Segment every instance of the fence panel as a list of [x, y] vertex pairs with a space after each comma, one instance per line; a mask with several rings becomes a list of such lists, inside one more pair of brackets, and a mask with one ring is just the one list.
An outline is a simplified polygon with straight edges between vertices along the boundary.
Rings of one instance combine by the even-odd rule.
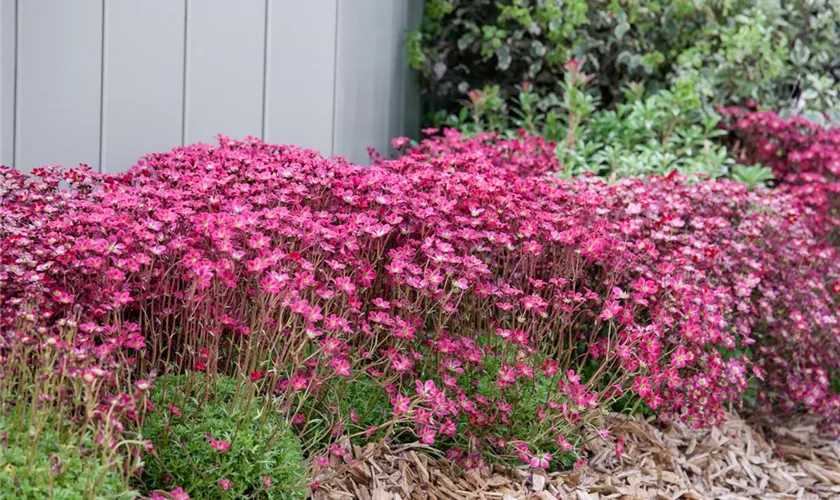
[[387, 153], [391, 136], [416, 133], [419, 111], [414, 75], [405, 67], [403, 37], [408, 26], [419, 22], [423, 0], [0, 0], [0, 162], [25, 170], [51, 162], [71, 166], [82, 161], [103, 172], [126, 171], [142, 155], [197, 141], [214, 141], [216, 133], [238, 138], [253, 134], [274, 143], [291, 143], [366, 163], [368, 145]]
[[16, 35], [16, 0], [0, 0], [0, 164], [14, 165], [14, 131], [15, 97]]
[[240, 138], [247, 135], [262, 136], [265, 33], [265, 0], [238, 0], [235, 6], [228, 0], [188, 0], [187, 8], [186, 117], [185, 142], [190, 143], [198, 141], [213, 142], [217, 133]]
[[15, 112], [15, 164], [26, 170], [42, 164], [59, 163], [70, 166], [85, 162], [95, 169], [99, 168], [101, 121], [101, 86], [103, 2], [99, 0], [80, 0], [69, 2], [58, 0], [26, 0], [17, 2], [16, 23], [17, 54]]
[[146, 153], [167, 150], [182, 143], [183, 121], [184, 51], [185, 0], [122, 0], [118, 3], [105, 3], [105, 60], [104, 69], [102, 172], [117, 172], [125, 169]]
[[317, 150], [323, 154], [331, 155], [333, 148], [332, 126], [334, 108], [337, 0], [272, 0], [269, 4], [269, 26], [267, 49], [266, 110], [264, 136], [266, 141], [289, 143]]

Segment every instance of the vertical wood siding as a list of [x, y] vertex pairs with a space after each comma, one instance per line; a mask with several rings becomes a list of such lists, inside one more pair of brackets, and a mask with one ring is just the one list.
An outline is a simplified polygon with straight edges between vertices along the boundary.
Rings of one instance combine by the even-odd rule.
[[14, 132], [15, 96], [16, 22], [16, 0], [0, 0], [0, 164], [14, 165]]
[[48, 0], [18, 0], [16, 11], [16, 73], [14, 162], [24, 168], [46, 164], [68, 164], [87, 163], [96, 169], [99, 164], [101, 127], [103, 4], [102, 0], [78, 0], [71, 2]]
[[324, 152], [333, 152], [333, 122], [334, 110], [337, 9], [338, 0], [311, 0], [304, 2], [269, 2], [269, 23], [271, 27], [267, 41], [266, 78], [270, 85], [266, 85], [265, 119], [263, 137], [270, 142], [290, 143]]
[[101, 172], [112, 173], [124, 170], [145, 153], [163, 151], [182, 144], [184, 96], [185, 0], [120, 0], [120, 3], [105, 2], [104, 70], [102, 155]]
[[403, 38], [405, 30], [419, 22], [423, 0], [31, 0], [0, 0], [0, 162], [26, 171], [43, 164], [75, 165], [83, 162], [102, 172], [126, 171], [141, 155], [199, 141], [214, 142], [216, 133], [238, 138], [253, 135], [275, 143], [289, 143], [315, 149], [326, 155], [341, 155], [357, 162], [366, 162], [368, 145], [388, 153], [390, 138], [400, 135], [416, 136], [419, 113], [415, 79], [405, 65]]

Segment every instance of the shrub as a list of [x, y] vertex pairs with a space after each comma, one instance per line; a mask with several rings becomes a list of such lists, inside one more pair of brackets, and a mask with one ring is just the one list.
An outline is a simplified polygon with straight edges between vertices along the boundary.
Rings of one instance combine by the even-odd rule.
[[409, 60], [420, 73], [423, 88], [428, 92], [433, 110], [457, 111], [468, 92], [481, 89], [488, 85], [499, 85], [502, 99], [507, 102], [522, 82], [530, 82], [540, 96], [554, 92], [564, 65], [573, 58], [582, 61], [586, 69], [597, 75], [596, 84], [606, 105], [620, 97], [619, 89], [629, 83], [645, 77], [651, 90], [669, 86], [665, 76], [680, 47], [684, 47], [706, 20], [702, 10], [681, 2], [679, 7], [658, 8], [653, 2], [614, 2], [610, 4], [581, 0], [558, 3], [538, 0], [493, 2], [487, 1], [433, 0], [425, 4], [423, 22], [419, 31], [411, 35], [409, 42]]
[[[164, 340], [177, 346], [181, 366], [211, 371], [264, 371], [270, 383], [297, 410], [289, 415], [304, 436], [327, 420], [334, 441], [344, 437], [348, 416], [329, 411], [340, 404], [344, 380], [370, 375], [382, 386], [391, 410], [386, 426], [397, 426], [394, 432], [410, 432], [428, 443], [455, 438], [461, 449], [511, 453], [506, 443], [520, 438], [507, 433], [508, 398], [540, 373], [544, 360], [530, 351], [542, 344], [558, 346], [561, 325], [565, 325], [565, 349], [570, 349], [586, 331], [592, 338], [615, 335], [608, 322], [591, 327], [574, 319], [596, 305], [601, 294], [609, 292], [612, 275], [596, 261], [610, 258], [610, 242], [599, 242], [587, 256], [576, 256], [563, 244], [554, 256], [538, 250], [547, 236], [537, 228], [521, 229], [527, 221], [558, 218], [578, 202], [551, 185], [513, 176], [481, 160], [471, 161], [482, 176], [442, 170], [424, 162], [391, 161], [369, 169], [330, 161], [300, 150], [227, 140], [223, 148], [196, 147], [151, 159], [131, 173], [133, 183], [159, 186], [160, 180], [178, 178], [178, 182], [165, 181], [166, 190], [148, 190], [156, 196], [176, 188], [180, 199], [197, 211], [175, 233], [195, 234], [189, 247], [169, 254], [166, 266], [190, 266], [181, 272], [190, 277], [206, 265], [217, 270], [201, 295], [189, 291], [196, 281], [171, 278], [167, 297], [183, 292], [185, 301], [170, 306], [183, 327], [150, 332], [154, 352], [165, 353]], [[566, 383], [543, 401], [542, 421], [553, 441], [564, 428], [596, 423], [600, 391], [609, 391], [609, 378]], [[588, 287], [590, 299], [549, 313], [543, 293], [577, 294], [576, 287]], [[588, 357], [585, 353], [544, 366], [554, 387]], [[231, 258], [219, 254], [216, 232], [192, 229], [203, 220], [230, 230]], [[232, 183], [210, 194], [192, 189], [217, 175]], [[190, 334], [198, 321], [217, 326], [221, 340]], [[473, 382], [480, 373], [499, 383], [496, 393], [482, 394]], [[524, 247], [512, 231], [525, 230], [540, 238]], [[498, 354], [510, 357], [510, 365], [484, 365], [484, 359]], [[615, 383], [620, 384], [639, 369], [616, 373]], [[223, 304], [230, 318], [207, 314]], [[254, 225], [238, 229], [240, 217], [254, 218]], [[516, 262], [534, 269], [526, 275], [518, 273]], [[549, 211], [541, 207], [545, 199], [556, 199]], [[569, 235], [571, 247], [584, 236]], [[238, 182], [256, 176], [260, 183]], [[244, 199], [252, 208], [239, 212]], [[613, 344], [632, 342], [615, 337]], [[472, 202], [459, 201], [469, 192]], [[332, 454], [343, 453], [339, 443]], [[490, 233], [477, 241], [482, 230]]]
[[[372, 433], [381, 431], [444, 444], [467, 465], [480, 463], [480, 455], [531, 460], [533, 453], [574, 451], [576, 428], [602, 425], [601, 410], [622, 393], [631, 390], [672, 417], [687, 416], [700, 425], [719, 421], [723, 402], [734, 400], [745, 385], [738, 359], [721, 364], [727, 368], [714, 376], [710, 401], [660, 401], [670, 354], [682, 342], [651, 322], [651, 287], [632, 292], [638, 253], [624, 244], [624, 235], [604, 233], [608, 221], [596, 211], [598, 199], [571, 194], [564, 181], [522, 175], [523, 171], [548, 169], [539, 140], [513, 142], [492, 161], [479, 154], [414, 155], [364, 168], [295, 148], [223, 139], [220, 147], [196, 145], [149, 157], [125, 175], [101, 176], [85, 171], [37, 170], [34, 183], [7, 169], [3, 209], [10, 231], [24, 231], [26, 241], [4, 239], [3, 308], [11, 319], [27, 315], [19, 306], [25, 298], [63, 317], [71, 303], [87, 329], [108, 334], [97, 343], [130, 360], [134, 349], [147, 349], [141, 361], [113, 368], [124, 384], [101, 389], [105, 399], [137, 378], [129, 401], [143, 400], [151, 370], [231, 375], [241, 384], [256, 373], [262, 375], [261, 392], [281, 398], [283, 417], [292, 422], [307, 447], [328, 437], [332, 456], [345, 454], [349, 415], [341, 413], [342, 386], [366, 376], [377, 382], [391, 412]], [[718, 348], [704, 339], [684, 347], [696, 356], [685, 368], [705, 365]], [[681, 300], [671, 288], [663, 288], [657, 304]], [[506, 156], [521, 164], [514, 168], [498, 168]], [[68, 180], [71, 190], [58, 194], [58, 180]], [[516, 394], [534, 394], [537, 398], [522, 403]], [[3, 332], [19, 346], [10, 325]], [[128, 412], [126, 423], [137, 422], [137, 412]]]
[[498, 100], [508, 107], [503, 113], [515, 115], [518, 87], [526, 81], [540, 98], [558, 92], [557, 83], [562, 80], [563, 66], [571, 60], [581, 61], [584, 70], [592, 74], [602, 105], [610, 107], [622, 101], [622, 89], [636, 82], [653, 94], [679, 82], [695, 90], [707, 104], [728, 104], [754, 98], [775, 109], [786, 108], [789, 113], [837, 108], [836, 47], [840, 14], [836, 3], [825, 0], [799, 0], [785, 3], [742, 1], [682, 1], [668, 2], [625, 0], [614, 1], [588, 0], [549, 1], [541, 0], [472, 1], [455, 0], [426, 1], [421, 29], [408, 37], [409, 63], [418, 71], [429, 102], [430, 122], [438, 126], [447, 115], [458, 113], [470, 93], [498, 85]]
[[298, 439], [292, 434], [275, 401], [257, 396], [254, 383], [239, 387], [236, 380], [222, 376], [207, 381], [201, 373], [188, 376], [167, 376], [157, 381], [150, 397], [155, 409], [147, 414], [142, 427], [142, 434], [154, 447], [147, 455], [141, 480], [148, 490], [165, 490], [180, 485], [189, 495], [200, 498], [306, 498], [307, 489], [305, 464]]
[[[731, 175], [735, 162], [715, 139], [723, 133], [718, 127], [718, 118], [703, 112], [700, 99], [692, 87], [683, 84], [645, 98], [643, 88], [634, 84], [624, 90], [624, 99], [609, 110], [599, 109], [597, 97], [590, 90], [591, 75], [582, 73], [578, 61], [567, 63], [560, 95], [562, 99], [553, 94], [542, 100], [529, 85], [523, 86], [515, 99], [517, 106], [516, 113], [505, 113], [504, 102], [497, 96], [498, 86], [487, 92], [472, 92], [470, 103], [457, 119], [449, 120], [448, 124], [468, 135], [480, 134], [483, 141], [496, 140], [494, 136], [523, 138], [524, 143], [533, 144], [538, 136], [544, 138], [543, 147], [533, 151], [544, 157], [546, 162], [555, 163], [554, 148], [567, 177], [589, 172], [608, 177], [665, 175], [674, 170], [692, 177], [719, 177]], [[447, 140], [448, 147], [454, 147], [453, 140]], [[748, 175], [743, 175], [743, 180], [752, 181]]]
[[[8, 416], [0, 419], [0, 493], [1, 498], [13, 498], [25, 500], [39, 500], [45, 498], [69, 499], [82, 498], [133, 498], [135, 493], [127, 490], [127, 480], [113, 464], [101, 461], [94, 438], [88, 431], [80, 436], [54, 419], [43, 429], [32, 428], [21, 430]], [[28, 425], [29, 414], [24, 419]]]
[[[822, 246], [809, 230], [811, 212], [786, 195], [724, 181], [690, 184], [677, 175], [605, 184], [588, 176], [568, 181], [546, 174], [559, 168], [545, 140], [526, 136], [495, 142], [485, 138], [463, 139], [445, 131], [444, 136], [407, 149], [405, 156], [363, 167], [293, 147], [221, 138], [219, 147], [199, 144], [148, 156], [126, 174], [106, 176], [83, 170], [36, 169], [34, 179], [2, 169], [0, 301], [5, 354], [53, 344], [21, 337], [18, 324], [23, 321], [49, 335], [74, 322], [56, 365], [82, 368], [54, 394], [71, 412], [132, 430], [147, 417], [162, 419], [169, 407], [147, 414], [147, 396], [155, 372], [190, 377], [232, 377], [239, 392], [273, 405], [272, 417], [291, 423], [308, 457], [324, 445], [329, 453], [314, 460], [320, 465], [345, 457], [351, 440], [377, 436], [441, 445], [462, 465], [474, 466], [489, 458], [543, 464], [545, 452], [566, 463], [581, 456], [580, 428], [593, 426], [607, 436], [602, 413], [619, 399], [645, 402], [664, 419], [705, 426], [721, 422], [725, 405], [740, 401], [753, 363], [767, 373], [762, 400], [792, 409], [810, 409], [834, 419], [836, 397], [825, 389], [803, 393], [836, 358], [834, 297], [826, 291], [836, 277], [833, 248]], [[212, 432], [232, 424], [220, 413], [203, 432]], [[208, 453], [203, 434], [181, 436]], [[23, 374], [29, 358], [16, 354], [10, 364]], [[114, 407], [118, 418], [90, 409]], [[78, 380], [101, 381], [94, 392]], [[91, 368], [108, 361], [107, 375]]]
[[678, 55], [674, 80], [692, 83], [709, 103], [721, 105], [759, 101], [769, 109], [779, 110], [787, 116], [801, 114], [807, 117], [819, 116], [819, 112], [826, 111], [836, 118], [840, 110], [838, 98], [838, 61], [836, 49], [840, 27], [840, 5], [830, 0], [798, 0], [789, 2], [738, 2], [734, 4], [721, 2], [714, 7], [717, 21], [704, 24], [701, 35]]
[[[836, 249], [825, 242], [813, 228], [817, 215], [796, 198], [762, 190], [747, 194], [746, 187], [730, 182], [700, 183], [695, 186], [652, 183], [642, 189], [638, 180], [609, 187], [618, 204], [643, 210], [644, 217], [631, 216], [625, 223], [647, 237], [662, 240], [656, 245], [660, 256], [651, 265], [673, 265], [697, 274], [693, 277], [710, 283], [717, 298], [713, 305], [698, 295], [696, 300], [712, 311], [709, 321], [720, 321], [733, 336], [723, 340], [731, 354], [744, 353], [755, 363], [759, 377], [759, 403], [766, 414], [780, 416], [804, 409], [821, 415], [826, 431], [833, 434], [840, 432], [840, 395], [830, 389], [829, 380], [840, 369], [840, 343], [837, 336], [837, 282], [839, 269]], [[670, 234], [669, 224], [689, 228]], [[693, 320], [689, 320], [682, 334], [689, 334]], [[613, 210], [614, 221], [622, 223]]]

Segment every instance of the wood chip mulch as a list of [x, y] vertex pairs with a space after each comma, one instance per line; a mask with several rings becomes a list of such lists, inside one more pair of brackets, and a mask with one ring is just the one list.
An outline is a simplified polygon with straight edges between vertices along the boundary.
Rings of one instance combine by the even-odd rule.
[[709, 430], [694, 430], [679, 426], [658, 427], [640, 419], [612, 417], [614, 433], [625, 436], [625, 454], [617, 460], [613, 448], [603, 441], [590, 443], [590, 464], [576, 470], [545, 474], [497, 466], [475, 471], [463, 471], [448, 461], [429, 455], [435, 451], [420, 444], [390, 448], [384, 443], [355, 447], [342, 464], [317, 472], [315, 478], [320, 484], [314, 495], [315, 500], [498, 499], [502, 500], [535, 499], [547, 500], [666, 499], [840, 499], [840, 441], [821, 438], [812, 422], [802, 421], [790, 426], [751, 425], [735, 415], [729, 415], [723, 427]]

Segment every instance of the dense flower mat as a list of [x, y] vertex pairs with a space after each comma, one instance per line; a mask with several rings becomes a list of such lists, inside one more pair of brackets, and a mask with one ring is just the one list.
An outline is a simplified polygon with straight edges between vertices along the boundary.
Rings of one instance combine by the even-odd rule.
[[[777, 413], [810, 412], [820, 416], [823, 429], [836, 433], [840, 414], [840, 399], [830, 386], [840, 364], [836, 298], [840, 288], [836, 249], [824, 240], [814, 210], [795, 196], [723, 180], [691, 183], [675, 175], [607, 184], [590, 176], [566, 182], [550, 174], [559, 168], [540, 139], [466, 140], [451, 132], [368, 168], [293, 147], [221, 138], [218, 146], [198, 144], [148, 156], [125, 175], [100, 175], [85, 169], [41, 168], [30, 177], [5, 167], [0, 172], [0, 359], [7, 390], [31, 389], [27, 396], [74, 421], [103, 427], [99, 442], [114, 445], [150, 413], [175, 410], [148, 404], [147, 393], [159, 373], [224, 374], [238, 379], [237, 394], [269, 395], [311, 450], [324, 446], [334, 458], [345, 454], [347, 439], [380, 436], [443, 447], [451, 460], [470, 468], [490, 458], [520, 460], [538, 469], [586, 461], [585, 431], [594, 428], [622, 454], [625, 436], [612, 432], [604, 416], [611, 408], [634, 409], [643, 404], [666, 421], [681, 421], [692, 427], [721, 425], [726, 404], [746, 401]], [[214, 438], [216, 450], [237, 445]]]

